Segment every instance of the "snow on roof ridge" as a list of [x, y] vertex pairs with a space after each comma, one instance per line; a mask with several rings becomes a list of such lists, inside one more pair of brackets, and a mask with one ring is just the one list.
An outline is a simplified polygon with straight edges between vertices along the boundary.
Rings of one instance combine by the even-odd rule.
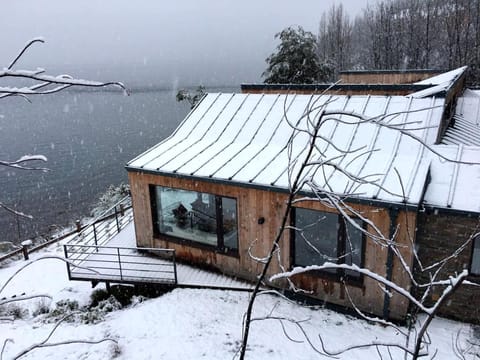
[[464, 66], [459, 68], [458, 68], [414, 83], [416, 85], [432, 85], [432, 87], [412, 93], [413, 94], [407, 95], [416, 98], [420, 98], [432, 96], [443, 91], [448, 90], [457, 79], [467, 70], [468, 66]]
[[435, 76], [434, 76], [415, 83], [413, 84], [420, 85], [438, 85], [446, 83], [450, 83], [454, 81], [462, 74], [467, 70], [468, 66], [464, 66]]

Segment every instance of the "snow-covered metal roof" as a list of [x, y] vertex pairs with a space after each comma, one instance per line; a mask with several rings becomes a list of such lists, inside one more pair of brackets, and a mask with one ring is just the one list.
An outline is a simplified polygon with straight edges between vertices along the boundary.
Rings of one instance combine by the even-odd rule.
[[480, 126], [480, 91], [478, 90], [465, 89], [462, 96], [458, 97], [455, 114], [461, 116], [469, 122], [478, 126]]
[[457, 80], [465, 73], [468, 68], [467, 65], [453, 70], [414, 83], [416, 85], [432, 85], [431, 87], [423, 90], [418, 91], [413, 93], [409, 95], [416, 98], [421, 98], [433, 96], [437, 94], [447, 90], [454, 85]]
[[[431, 181], [427, 188], [425, 195], [425, 203], [430, 206], [444, 208], [480, 213], [480, 147], [474, 146], [452, 145], [435, 145], [434, 150], [442, 156], [433, 155], [431, 166]], [[456, 160], [454, 162], [444, 160], [446, 159]], [[473, 166], [467, 163], [473, 163]]]
[[479, 92], [466, 89], [460, 98], [458, 98], [454, 116], [454, 121], [450, 127], [446, 131], [440, 143], [448, 145], [459, 144], [465, 145], [480, 146], [480, 97]]
[[[419, 140], [431, 145], [435, 142], [437, 130], [443, 111], [444, 100], [433, 98], [421, 99], [399, 96], [346, 96], [324, 95], [248, 94], [228, 94], [212, 93], [207, 95], [187, 117], [171, 136], [130, 162], [126, 167], [133, 171], [145, 171], [177, 176], [192, 177], [241, 185], [288, 189], [291, 167], [295, 171], [306, 155], [310, 137], [302, 130], [312, 129], [312, 124], [306, 114], [315, 115], [320, 111], [341, 111], [344, 115], [332, 115], [324, 118], [316, 143], [313, 160], [326, 163], [319, 169], [308, 174], [319, 187], [341, 194], [347, 193], [360, 198], [389, 202], [402, 202], [404, 194], [408, 204], [418, 204], [422, 197], [431, 158], [428, 151]], [[382, 123], [362, 122], [346, 113], [354, 112], [370, 118], [392, 113]], [[365, 182], [352, 181], [352, 177], [362, 178]], [[293, 131], [292, 124], [302, 131]]]
[[465, 66], [459, 68], [437, 75], [418, 82], [413, 83], [415, 84], [422, 85], [437, 85], [449, 83], [450, 84], [454, 83], [468, 68], [469, 67]]

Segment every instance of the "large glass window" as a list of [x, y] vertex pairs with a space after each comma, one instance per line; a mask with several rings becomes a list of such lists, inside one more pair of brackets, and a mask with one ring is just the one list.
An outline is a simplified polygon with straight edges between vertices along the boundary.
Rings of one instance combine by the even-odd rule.
[[234, 199], [211, 194], [157, 186], [152, 186], [151, 190], [152, 198], [152, 207], [155, 232], [159, 234], [163, 234], [218, 248], [226, 251], [238, 249], [237, 220], [236, 200]]
[[471, 263], [470, 272], [473, 276], [474, 275], [480, 276], [480, 235], [476, 236], [473, 240], [473, 247]]
[[[363, 259], [364, 237], [361, 229], [363, 225], [361, 219], [351, 218], [358, 225], [355, 226], [338, 214], [323, 212], [307, 209], [299, 208], [295, 208], [293, 214], [294, 223], [293, 256], [294, 265], [299, 266], [322, 265], [326, 262], [362, 266]], [[341, 269], [332, 269], [324, 271], [332, 274], [352, 278], [360, 278], [360, 273], [349, 270], [345, 271]]]

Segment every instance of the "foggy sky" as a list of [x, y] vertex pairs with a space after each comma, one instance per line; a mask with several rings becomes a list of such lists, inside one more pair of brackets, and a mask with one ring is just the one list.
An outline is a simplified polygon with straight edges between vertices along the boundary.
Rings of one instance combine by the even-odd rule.
[[238, 1], [216, 0], [194, 0], [172, 1], [143, 0], [16, 0], [3, 2], [0, 8], [0, 67], [6, 66], [29, 39], [39, 36], [45, 37], [46, 44], [35, 46], [19, 66], [24, 68], [28, 66], [43, 67], [51, 74], [68, 73], [74, 76], [93, 78], [97, 80], [120, 80], [131, 86], [151, 85], [172, 87], [202, 84], [207, 85], [237, 85], [244, 82], [262, 82], [261, 74], [265, 67], [265, 59], [275, 48], [274, 34], [291, 25], [300, 25], [316, 34], [321, 14], [334, 3], [342, 3], [352, 17], [359, 13], [367, 4], [369, 0], [295, 0], [246, 0]]

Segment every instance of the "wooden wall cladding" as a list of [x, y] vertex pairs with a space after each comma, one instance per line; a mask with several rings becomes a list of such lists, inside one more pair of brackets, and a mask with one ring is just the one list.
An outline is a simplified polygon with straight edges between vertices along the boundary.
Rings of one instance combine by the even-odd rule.
[[370, 73], [366, 72], [350, 73], [346, 73], [340, 74], [340, 78], [343, 83], [360, 84], [409, 84], [423, 80], [436, 75], [431, 72], [407, 72], [396, 72], [376, 73], [374, 72]]
[[[281, 226], [281, 221], [285, 211], [288, 194], [277, 192], [190, 179], [163, 176], [138, 172], [128, 172], [134, 209], [135, 225], [138, 246], [174, 248], [180, 261], [216, 269], [224, 273], [248, 280], [254, 280], [261, 270], [261, 265], [250, 256], [262, 258], [269, 252], [273, 241]], [[228, 255], [220, 252], [171, 240], [166, 237], [155, 238], [153, 231], [152, 216], [150, 206], [149, 185], [155, 185], [209, 193], [222, 196], [237, 198], [239, 250], [237, 256]], [[345, 306], [350, 305], [346, 290], [360, 309], [379, 315], [383, 313], [384, 293], [379, 285], [373, 280], [364, 277], [362, 285], [345, 285], [337, 280], [316, 274], [305, 274], [292, 278], [296, 285], [312, 292], [313, 297], [329, 302]], [[365, 266], [383, 276], [386, 274], [387, 250], [371, 239], [366, 239]], [[388, 209], [365, 205], [356, 204], [351, 206], [374, 223], [381, 233], [388, 237], [390, 229], [390, 219]], [[287, 271], [291, 265], [290, 252], [290, 231], [286, 230], [282, 237], [279, 256], [281, 264]], [[406, 313], [408, 303], [398, 296], [394, 294], [391, 300], [392, 305], [391, 314], [393, 318], [402, 318]], [[394, 261], [393, 277], [404, 286], [408, 286], [409, 281], [399, 263]], [[306, 201], [296, 206], [330, 212], [335, 211], [315, 201]], [[400, 213], [398, 225], [402, 228], [401, 222], [407, 219], [415, 225], [415, 213]], [[276, 256], [269, 270], [269, 276], [279, 272], [281, 268]], [[409, 245], [410, 241], [406, 235], [407, 231], [399, 231], [398, 242]], [[410, 249], [407, 245], [402, 251], [408, 265], [413, 261]], [[277, 287], [286, 287], [286, 281], [272, 284]], [[264, 224], [259, 224], [258, 218], [265, 218]]]

